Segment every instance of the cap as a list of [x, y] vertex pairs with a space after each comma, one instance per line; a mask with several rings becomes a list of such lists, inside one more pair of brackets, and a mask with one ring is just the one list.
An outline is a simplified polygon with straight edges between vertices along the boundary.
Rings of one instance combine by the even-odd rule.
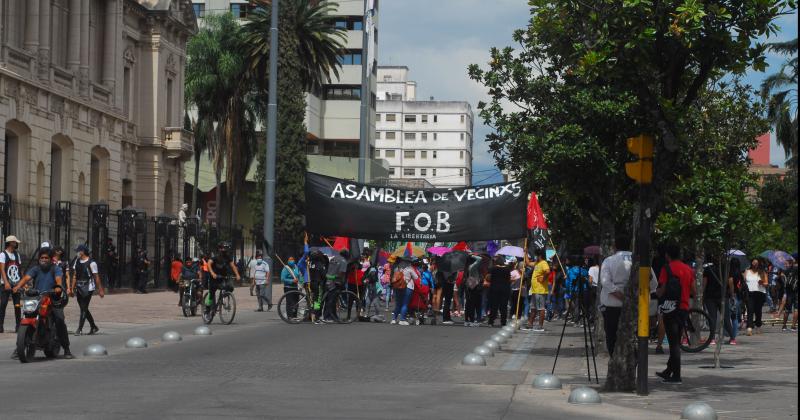
[[51, 244], [47, 241], [40, 243], [40, 249], [51, 248]]
[[85, 254], [89, 254], [90, 252], [89, 248], [85, 245], [84, 244], [80, 244], [75, 248], [75, 252], [84, 252]]
[[5, 242], [7, 243], [12, 242], [21, 243], [21, 242], [17, 237], [13, 235], [10, 235], [5, 238]]

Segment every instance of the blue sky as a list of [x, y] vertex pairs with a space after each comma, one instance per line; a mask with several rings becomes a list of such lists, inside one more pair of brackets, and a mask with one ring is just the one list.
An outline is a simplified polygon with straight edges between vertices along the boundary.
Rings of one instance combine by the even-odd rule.
[[[434, 97], [438, 100], [462, 100], [471, 102], [475, 114], [478, 101], [488, 98], [481, 86], [468, 78], [466, 69], [469, 64], [475, 63], [483, 66], [488, 62], [490, 47], [516, 46], [511, 39], [512, 30], [526, 26], [529, 16], [529, 8], [525, 0], [382, 0], [380, 4], [378, 61], [380, 65], [407, 65], [410, 69], [410, 77], [418, 83], [417, 98]], [[482, 124], [476, 114], [474, 138], [473, 183], [501, 182], [501, 176], [495, 167], [484, 140], [490, 129]], [[775, 40], [791, 39], [797, 36], [797, 15], [782, 17], [778, 22], [783, 31]], [[782, 62], [782, 57], [771, 55], [767, 58], [770, 66], [766, 73], [749, 72], [744, 80], [751, 85], [758, 86], [765, 75], [775, 70]], [[772, 152], [773, 163], [783, 162], [783, 153]]]

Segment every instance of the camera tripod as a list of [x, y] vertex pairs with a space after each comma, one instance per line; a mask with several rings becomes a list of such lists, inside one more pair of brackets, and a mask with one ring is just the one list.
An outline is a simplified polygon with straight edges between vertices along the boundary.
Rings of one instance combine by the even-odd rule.
[[591, 370], [591, 366], [589, 363], [589, 352], [591, 347], [592, 362], [594, 366], [595, 380], [599, 385], [598, 369], [597, 371], [595, 348], [592, 333], [592, 327], [590, 321], [590, 312], [587, 307], [587, 303], [584, 297], [586, 279], [581, 276], [578, 280], [578, 301], [577, 314], [572, 311], [568, 312], [564, 319], [564, 323], [559, 341], [551, 374], [554, 374], [565, 332], [567, 324], [572, 317], [575, 323], [581, 322], [583, 327], [584, 342], [587, 366], [587, 373], [590, 384], [592, 379]]

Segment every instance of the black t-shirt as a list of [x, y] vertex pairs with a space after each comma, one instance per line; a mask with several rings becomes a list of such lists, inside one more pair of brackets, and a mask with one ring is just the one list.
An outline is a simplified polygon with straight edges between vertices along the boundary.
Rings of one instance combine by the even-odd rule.
[[510, 277], [511, 269], [508, 267], [495, 266], [489, 270], [490, 284], [490, 289], [496, 289], [501, 290], [506, 288], [510, 289], [511, 286], [510, 281]]
[[212, 261], [212, 268], [214, 272], [217, 276], [226, 276], [230, 274], [230, 266], [231, 258], [225, 254], [221, 254], [214, 257]]
[[318, 255], [312, 255], [309, 260], [309, 267], [308, 265], [310, 279], [311, 281], [318, 282], [325, 280], [325, 278], [328, 268], [328, 257], [322, 254]]
[[709, 300], [721, 300], [722, 295], [721, 286], [716, 273], [714, 273], [712, 269], [705, 268], [704, 273], [705, 278], [706, 276], [706, 286], [704, 292], [704, 299]]

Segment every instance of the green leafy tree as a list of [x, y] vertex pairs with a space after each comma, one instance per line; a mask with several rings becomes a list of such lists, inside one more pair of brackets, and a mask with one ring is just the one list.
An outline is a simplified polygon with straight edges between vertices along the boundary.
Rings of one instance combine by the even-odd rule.
[[[344, 31], [335, 27], [333, 13], [339, 4], [325, 1], [291, 0], [281, 2], [279, 21], [278, 106], [276, 189], [276, 212], [275, 220], [276, 244], [272, 244], [278, 253], [296, 253], [294, 246], [302, 241], [304, 226], [303, 218], [305, 207], [304, 187], [307, 162], [305, 151], [305, 142], [307, 131], [304, 123], [305, 115], [305, 92], [316, 89], [333, 76], [337, 78], [340, 64], [337, 60], [343, 49]], [[252, 14], [244, 28], [246, 35], [249, 69], [259, 81], [260, 94], [266, 99], [268, 76], [269, 38], [271, 11], [268, 0], [256, 1], [261, 7]], [[251, 198], [253, 214], [263, 215], [264, 187], [266, 174], [263, 160], [259, 158], [257, 170], [258, 188]], [[259, 156], [264, 156], [265, 144], [259, 144]]]
[[762, 83], [761, 87], [763, 97], [769, 97], [768, 117], [775, 128], [777, 142], [784, 148], [789, 166], [796, 169], [797, 165], [798, 137], [797, 102], [798, 96], [798, 38], [783, 42], [769, 44], [769, 50], [789, 57], [781, 67], [778, 72], [767, 77]]
[[758, 205], [764, 217], [763, 228], [758, 231], [762, 234], [753, 237], [746, 249], [756, 253], [768, 249], [777, 249], [790, 252], [798, 250], [798, 183], [796, 171], [790, 171], [785, 177], [773, 176], [767, 176], [758, 193]]
[[[729, 73], [741, 73], [751, 67], [761, 70], [765, 68], [764, 45], [754, 42], [758, 37], [774, 35], [778, 29], [773, 20], [782, 13], [795, 7], [795, 1], [770, 0], [757, 2], [729, 1], [702, 2], [695, 0], [660, 1], [622, 0], [602, 2], [530, 0], [532, 18], [527, 28], [515, 35], [524, 48], [518, 54], [527, 63], [539, 61], [541, 70], [568, 82], [574, 76], [577, 84], [611, 89], [617, 95], [629, 95], [636, 100], [636, 107], [628, 114], [629, 122], [623, 126], [613, 146], [625, 150], [624, 138], [632, 133], [627, 129], [634, 128], [656, 136], [653, 184], [643, 192], [641, 204], [647, 211], [639, 238], [648, 242], [652, 232], [652, 222], [665, 206], [664, 196], [690, 168], [682, 162], [681, 151], [694, 146], [693, 126], [687, 120], [694, 118], [700, 96], [707, 90], [709, 82]], [[637, 281], [630, 281], [626, 290], [616, 349], [610, 363], [606, 389], [614, 391], [633, 391], [635, 384], [635, 330]], [[638, 273], [638, 261], [631, 272]], [[507, 89], [502, 85], [493, 89]]]

